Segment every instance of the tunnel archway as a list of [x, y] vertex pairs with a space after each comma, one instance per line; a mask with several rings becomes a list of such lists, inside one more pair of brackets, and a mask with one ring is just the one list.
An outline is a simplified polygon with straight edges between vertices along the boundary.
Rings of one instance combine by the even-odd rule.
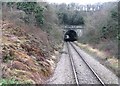
[[74, 42], [72, 41], [77, 41], [78, 37], [76, 31], [72, 30], [68, 30], [64, 35], [64, 41], [69, 41]]

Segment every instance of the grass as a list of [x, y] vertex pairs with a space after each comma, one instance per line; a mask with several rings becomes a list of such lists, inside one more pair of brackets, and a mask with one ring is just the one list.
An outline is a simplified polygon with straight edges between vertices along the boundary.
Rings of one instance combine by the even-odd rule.
[[13, 85], [16, 86], [20, 85], [21, 86], [22, 84], [26, 86], [32, 86], [32, 83], [28, 83], [31, 81], [29, 80], [30, 81], [26, 80], [25, 82], [21, 82], [17, 81], [14, 79], [0, 79], [0, 86], [9, 86]]
[[16, 85], [20, 83], [14, 79], [0, 79], [0, 86], [7, 86], [12, 84], [16, 84]]

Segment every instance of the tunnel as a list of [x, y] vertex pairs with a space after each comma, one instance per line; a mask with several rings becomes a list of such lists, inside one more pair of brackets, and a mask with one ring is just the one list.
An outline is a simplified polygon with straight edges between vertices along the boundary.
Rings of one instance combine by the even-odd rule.
[[78, 37], [76, 32], [73, 30], [68, 30], [64, 35], [64, 41], [68, 42], [66, 41], [74, 42], [72, 41], [77, 41]]

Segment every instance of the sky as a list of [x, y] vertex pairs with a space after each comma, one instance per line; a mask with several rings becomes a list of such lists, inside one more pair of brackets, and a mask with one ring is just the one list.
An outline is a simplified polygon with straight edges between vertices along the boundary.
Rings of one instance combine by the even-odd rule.
[[84, 4], [84, 5], [87, 4], [94, 4], [100, 2], [100, 3], [104, 2], [117, 1], [119, 0], [44, 0], [51, 3], [56, 3], [61, 4], [59, 3], [64, 3], [68, 4], [74, 2], [72, 3]]

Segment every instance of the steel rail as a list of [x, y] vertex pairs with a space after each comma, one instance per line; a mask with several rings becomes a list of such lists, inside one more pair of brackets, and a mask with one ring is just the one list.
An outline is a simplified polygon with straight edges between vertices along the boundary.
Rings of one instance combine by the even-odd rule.
[[80, 54], [77, 49], [76, 49], [72, 43], [70, 43], [70, 44], [78, 54], [82, 59], [88, 67], [96, 77], [100, 83], [104, 86], [106, 86], [104, 82], [102, 80], [94, 70], [85, 60]]
[[77, 86], [79, 86], [79, 81], [75, 67], [72, 55], [71, 54], [69, 46], [69, 43], [67, 43], [67, 47], [69, 55], [72, 68], [74, 76]]

